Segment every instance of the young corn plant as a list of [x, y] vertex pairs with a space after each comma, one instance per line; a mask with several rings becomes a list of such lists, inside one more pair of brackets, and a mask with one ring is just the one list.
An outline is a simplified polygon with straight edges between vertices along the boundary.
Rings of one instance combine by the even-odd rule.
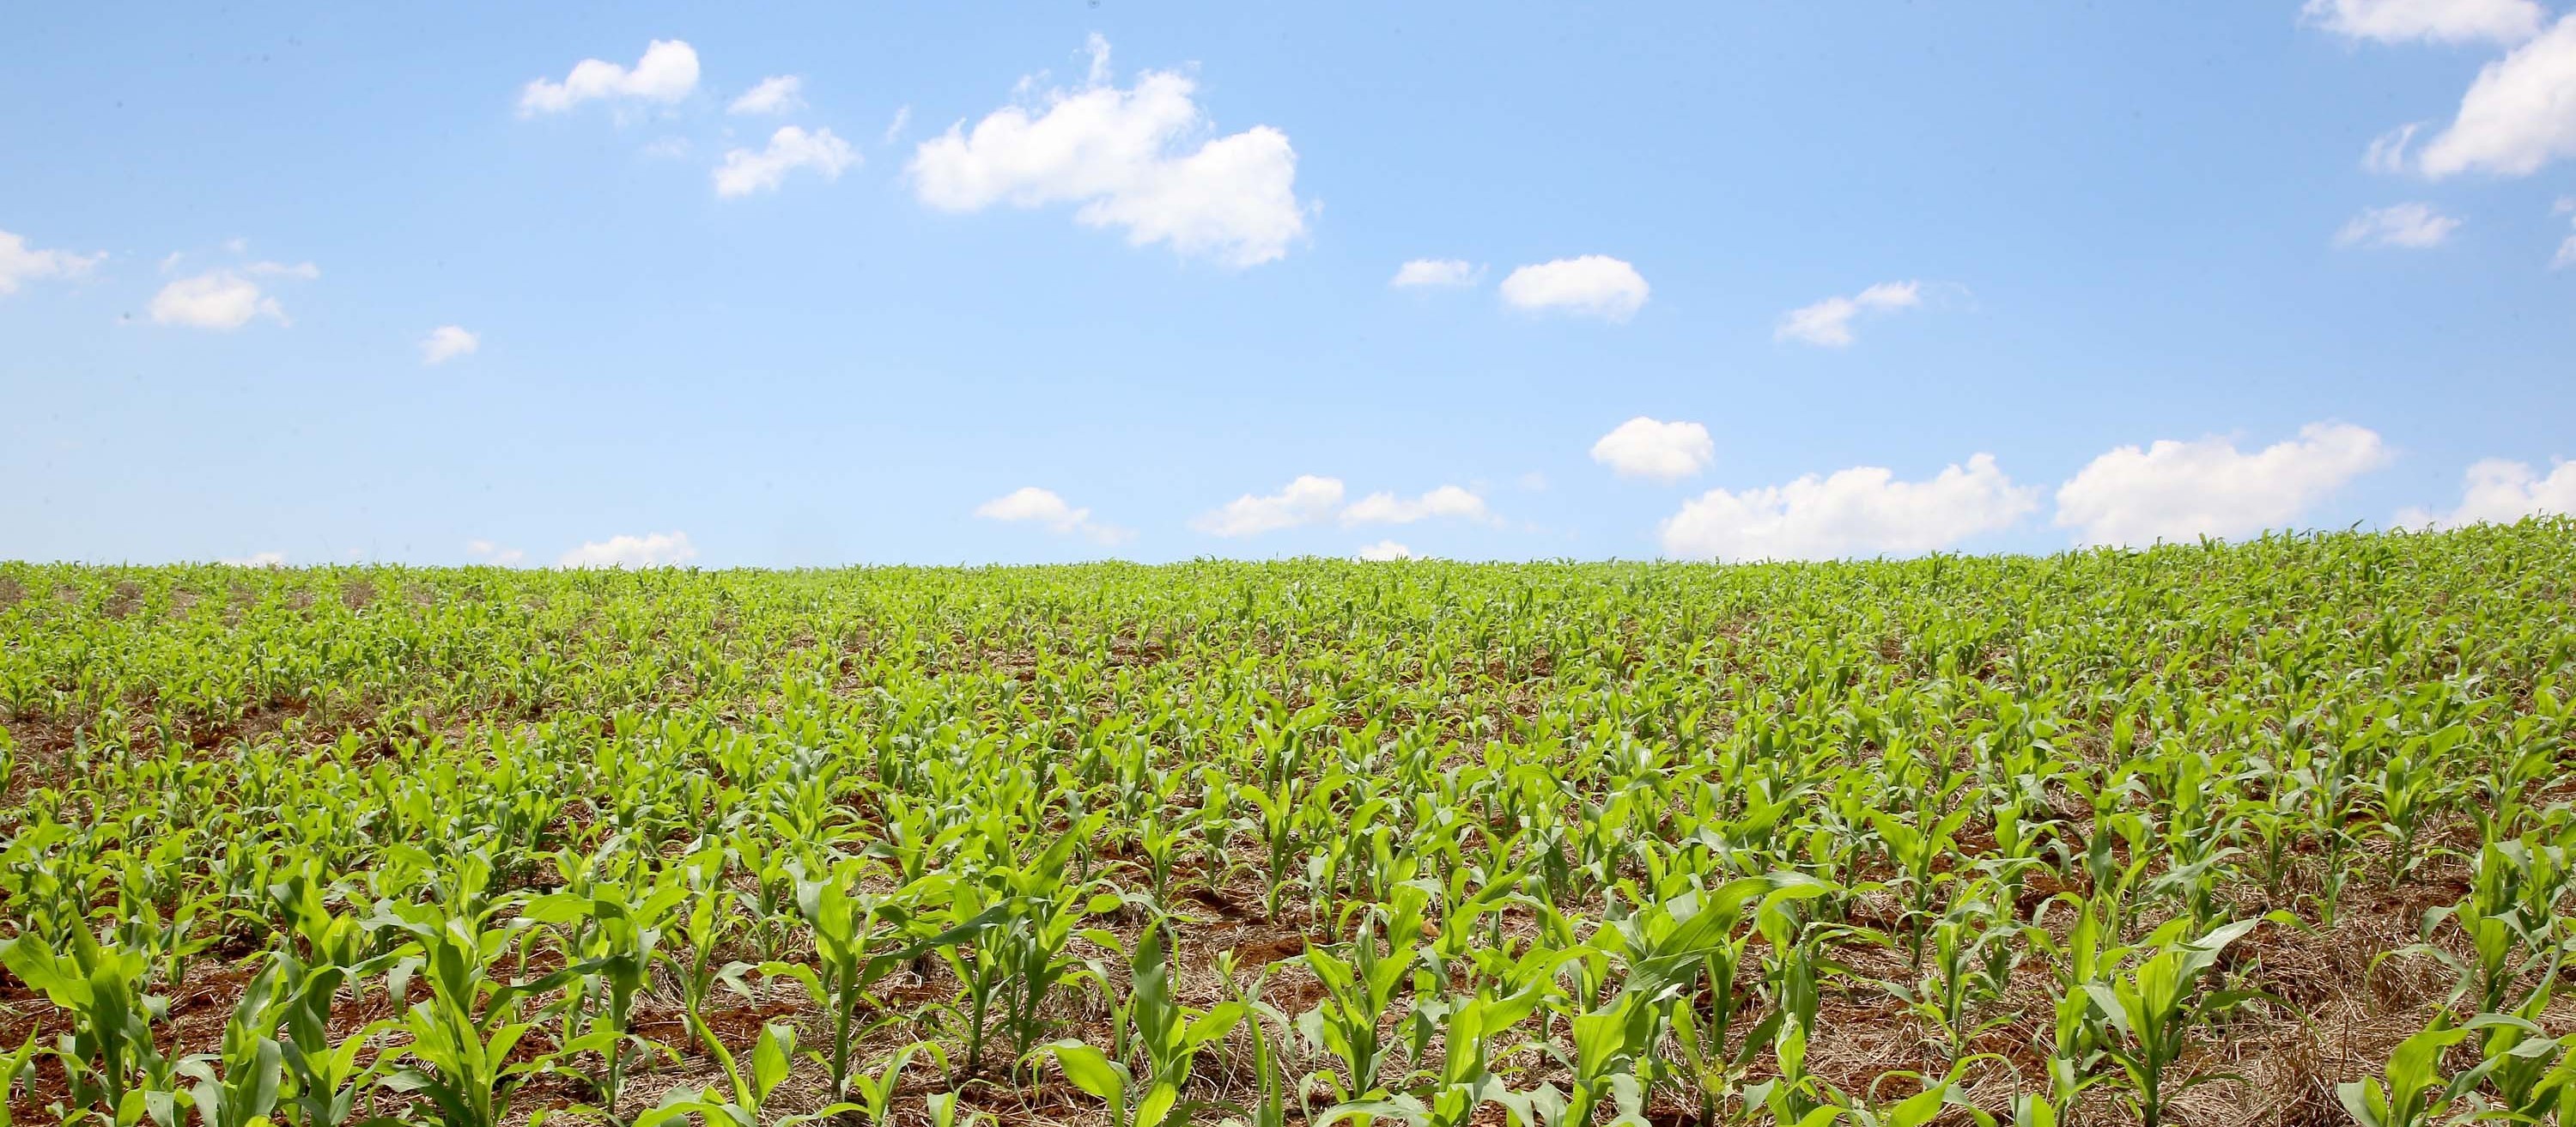
[[192, 1107], [203, 1127], [267, 1127], [270, 1115], [278, 1107], [281, 1084], [285, 1077], [283, 1048], [275, 1035], [282, 1016], [281, 966], [273, 961], [249, 982], [224, 1029], [219, 1052], [188, 1057], [178, 1063], [178, 1072], [195, 1080], [189, 1090]]
[[74, 1031], [61, 1037], [54, 1053], [65, 1069], [73, 1107], [99, 1111], [120, 1124], [132, 1124], [145, 1114], [166, 1127], [175, 1122], [178, 1097], [171, 1062], [157, 1049], [151, 1026], [166, 1015], [167, 1001], [143, 991], [151, 960], [146, 953], [128, 947], [103, 945], [85, 929], [74, 929], [61, 950], [33, 934], [0, 941], [0, 964], [72, 1017]]
[[10, 1109], [14, 1104], [20, 1090], [32, 1082], [40, 1047], [36, 1036], [32, 1032], [16, 1050], [0, 1055], [0, 1127], [11, 1127]]
[[582, 972], [574, 966], [534, 981], [512, 984], [495, 979], [489, 972], [522, 929], [514, 922], [488, 928], [433, 906], [391, 906], [384, 924], [411, 936], [420, 948], [420, 960], [433, 996], [410, 1006], [400, 1021], [411, 1040], [402, 1048], [413, 1063], [388, 1074], [379, 1082], [388, 1090], [425, 1099], [436, 1109], [443, 1127], [497, 1127], [510, 1116], [513, 1096], [526, 1079], [552, 1069], [551, 1055], [513, 1063], [513, 1051], [535, 1024], [521, 1019], [525, 999], [557, 989]]
[[[1248, 1033], [1252, 1056], [1250, 1067], [1254, 1092], [1251, 1104], [1245, 1109], [1246, 1127], [1287, 1127], [1292, 1078], [1298, 1075], [1294, 1054], [1297, 1037], [1293, 1021], [1283, 1011], [1261, 998], [1268, 970], [1256, 971], [1250, 983], [1244, 983], [1233, 952], [1219, 953], [1216, 967], [1219, 977], [1233, 988], [1233, 1000], [1244, 1005], [1243, 1027]], [[1311, 1109], [1304, 1103], [1302, 1085], [1296, 1085], [1299, 1108], [1303, 1118], [1312, 1119]]]
[[1163, 923], [1148, 926], [1131, 960], [1131, 993], [1122, 1014], [1120, 1055], [1142, 1056], [1143, 1073], [1080, 1040], [1062, 1040], [1043, 1047], [1075, 1085], [1109, 1103], [1118, 1127], [1176, 1127], [1193, 1121], [1213, 1105], [1183, 1098], [1197, 1056], [1206, 1046], [1221, 1039], [1245, 1018], [1250, 1009], [1241, 1000], [1228, 1000], [1200, 1013], [1180, 1004], [1173, 996]]
[[2207, 1077], [2174, 1078], [2171, 1070], [2193, 1042], [2193, 1029], [2203, 1021], [2262, 995], [2246, 991], [2200, 990], [2200, 979], [2227, 947], [2263, 921], [2249, 920], [2225, 925], [2191, 941], [2172, 934], [2154, 941], [2159, 948], [2126, 974], [2082, 985], [2112, 1032], [2102, 1051], [2123, 1070], [2129, 1082], [2128, 1101], [2145, 1127], [2160, 1127], [2170, 1098]]
[[967, 1073], [980, 1071], [989, 1018], [998, 1010], [1015, 1072], [1050, 1026], [1044, 1007], [1054, 988], [1086, 971], [1065, 952], [1084, 918], [1112, 911], [1129, 902], [1102, 882], [1075, 882], [1064, 872], [1077, 844], [1098, 828], [1096, 820], [1087, 820], [1025, 866], [993, 868], [973, 882], [959, 882], [951, 898], [953, 913], [976, 912], [976, 917], [952, 930], [973, 940], [971, 952], [941, 943], [942, 956], [965, 985], [969, 1003]]
[[2450, 1026], [2446, 1020], [2438, 1019], [2434, 1026], [2409, 1037], [2396, 1048], [2381, 1075], [2338, 1084], [2336, 1092], [2345, 1110], [2363, 1127], [2423, 1127], [2447, 1121], [2453, 1105], [2474, 1088], [2493, 1064], [2493, 1059], [2455, 1077], [2445, 1078], [2440, 1073], [2442, 1055], [2471, 1035], [2471, 1029]]
[[1195, 1059], [1206, 1046], [1222, 1039], [1247, 1017], [1248, 1007], [1239, 1000], [1226, 1000], [1202, 1012], [1180, 1004], [1174, 996], [1163, 927], [1149, 926], [1131, 962], [1130, 993], [1125, 1015], [1135, 1050], [1140, 1051], [1148, 1067], [1144, 1077], [1151, 1086], [1145, 1100], [1150, 1103], [1167, 1088], [1175, 1100], [1190, 1078]]
[[370, 1022], [346, 1037], [335, 1037], [331, 1028], [334, 1004], [344, 988], [355, 994], [360, 985], [411, 957], [407, 948], [381, 950], [377, 937], [356, 916], [329, 910], [316, 872], [299, 871], [268, 887], [269, 898], [289, 924], [281, 948], [270, 956], [280, 996], [277, 1022], [283, 1067], [289, 1082], [291, 1115], [307, 1127], [339, 1127], [351, 1119], [375, 1061], [361, 1062], [377, 1035], [398, 1024], [392, 1021]]
[[1940, 1033], [1954, 1065], [1967, 1058], [1969, 1045], [1977, 1036], [2011, 1022], [2013, 1014], [1980, 1015], [1985, 1008], [2000, 1000], [2008, 984], [2023, 931], [2000, 913], [2005, 910], [1979, 895], [1964, 895], [1930, 927], [1930, 946], [1923, 975], [1913, 986], [1894, 984], [1892, 992]]
[[1391, 1013], [1396, 999], [1409, 982], [1419, 954], [1418, 940], [1427, 893], [1417, 887], [1400, 888], [1393, 907], [1367, 909], [1354, 940], [1332, 949], [1310, 944], [1305, 953], [1306, 962], [1321, 984], [1325, 997], [1319, 1005], [1297, 1016], [1298, 1029], [1308, 1042], [1342, 1062], [1349, 1080], [1325, 1075], [1338, 1103], [1380, 1097], [1380, 1075], [1395, 1047], [1383, 1038], [1379, 1021]]
[[1881, 811], [1873, 811], [1869, 819], [1899, 874], [1898, 884], [1907, 908], [1900, 926], [1908, 937], [1908, 950], [1915, 970], [1921, 970], [1925, 951], [1925, 935], [1943, 886], [1954, 874], [1936, 870], [1937, 863], [1956, 854], [1954, 837], [1972, 811], [1964, 807], [1945, 815], [1924, 811], [1921, 825], [1908, 823]]
[[1122, 1127], [1173, 1127], [1191, 1122], [1213, 1105], [1183, 1098], [1197, 1055], [1208, 1045], [1221, 1039], [1246, 1017], [1249, 1008], [1240, 1000], [1228, 1000], [1203, 1012], [1194, 1012], [1174, 999], [1161, 925], [1148, 927], [1131, 962], [1132, 986], [1123, 1028], [1146, 1065], [1142, 1074], [1079, 1040], [1063, 1040], [1043, 1047], [1076, 1086], [1110, 1103], [1114, 1121]]
[[710, 1127], [800, 1127], [862, 1110], [858, 1105], [841, 1101], [806, 1113], [781, 1117], [766, 1115], [765, 1104], [789, 1075], [794, 1060], [796, 1036], [791, 1025], [766, 1023], [754, 1044], [747, 1067], [719, 1043], [710, 1051], [727, 1083], [727, 1089], [674, 1087], [660, 1102], [637, 1117], [634, 1127], [661, 1127], [696, 1115]]
[[945, 1050], [934, 1041], [915, 1041], [897, 1050], [880, 1063], [873, 1072], [856, 1070], [849, 1080], [851, 1104], [871, 1124], [886, 1124], [891, 1120], [893, 1099], [899, 1091], [903, 1074], [916, 1058], [926, 1051], [944, 1073], [948, 1065]]
[[523, 922], [578, 927], [579, 940], [567, 952], [567, 960], [579, 967], [565, 1013], [566, 1031], [559, 1052], [564, 1055], [592, 1052], [604, 1065], [589, 1077], [606, 1117], [615, 1123], [630, 1060], [651, 1055], [660, 1046], [633, 1031], [635, 1006], [660, 955], [661, 938], [690, 889], [679, 881], [667, 881], [631, 901], [621, 889], [601, 884], [586, 895], [560, 893], [532, 899], [519, 910]]
[[864, 861], [843, 862], [824, 880], [799, 880], [796, 891], [798, 909], [812, 930], [819, 966], [774, 962], [762, 965], [762, 973], [788, 977], [803, 985], [811, 1001], [827, 1011], [831, 1033], [827, 1067], [834, 1098], [847, 1098], [853, 1081], [851, 1052], [858, 1013], [871, 987], [891, 972], [935, 949], [944, 953], [956, 944], [976, 938], [999, 921], [1002, 913], [995, 909], [966, 919], [936, 934], [921, 935], [914, 907], [951, 884], [950, 878], [935, 875], [888, 893], [852, 892], [867, 874]]

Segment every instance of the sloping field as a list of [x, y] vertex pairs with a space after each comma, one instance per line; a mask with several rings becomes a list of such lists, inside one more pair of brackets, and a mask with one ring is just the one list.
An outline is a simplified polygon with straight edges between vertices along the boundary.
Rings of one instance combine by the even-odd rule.
[[2123, 553], [1827, 565], [1292, 563], [753, 573], [0, 566], [0, 888], [7, 934], [0, 1028], [15, 1115], [218, 1125], [701, 1119], [712, 1127], [827, 1113], [848, 1122], [1751, 1122], [2424, 1123], [2482, 1110], [2545, 1119], [2576, 1100], [2576, 1015], [2555, 985], [2570, 942], [2570, 696], [2576, 689], [2576, 522], [2418, 536], [2347, 534]]

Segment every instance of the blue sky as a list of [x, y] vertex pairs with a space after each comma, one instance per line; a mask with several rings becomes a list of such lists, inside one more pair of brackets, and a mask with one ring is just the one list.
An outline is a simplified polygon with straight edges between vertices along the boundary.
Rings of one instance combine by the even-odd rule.
[[1106, 0], [979, 10], [780, 6], [752, 14], [682, 5], [10, 7], [0, 29], [0, 480], [0, 558], [809, 565], [1410, 552], [1459, 557], [1766, 557], [2015, 551], [2286, 527], [2486, 519], [2576, 508], [2576, 191], [2576, 16], [2532, 0], [2336, 0], [2168, 5], [1665, 5], [1606, 16], [1553, 5], [1165, 5]]

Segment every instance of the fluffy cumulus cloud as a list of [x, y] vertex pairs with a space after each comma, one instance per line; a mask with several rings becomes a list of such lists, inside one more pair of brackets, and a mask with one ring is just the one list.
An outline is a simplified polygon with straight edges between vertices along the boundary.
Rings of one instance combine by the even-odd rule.
[[2007, 528], [2037, 508], [2037, 490], [2014, 485], [1988, 454], [1978, 453], [1964, 465], [1952, 464], [1928, 481], [1901, 481], [1886, 467], [1852, 467], [1821, 478], [1810, 474], [1787, 484], [1739, 492], [1716, 489], [1686, 503], [1660, 527], [1663, 550], [1669, 556], [1730, 561], [1917, 554], [1948, 547], [1972, 536]]
[[1147, 71], [1125, 90], [1110, 82], [1107, 44], [1094, 36], [1089, 80], [1080, 88], [1051, 90], [1029, 103], [998, 108], [968, 130], [962, 122], [918, 146], [908, 169], [919, 201], [941, 211], [972, 212], [1003, 204], [1025, 208], [1074, 203], [1076, 220], [1086, 226], [1123, 229], [1132, 245], [1168, 244], [1178, 253], [1243, 268], [1279, 259], [1305, 234], [1306, 207], [1294, 195], [1296, 155], [1285, 133], [1266, 125], [1219, 137], [1195, 99], [1196, 81], [1178, 72]]
[[1131, 536], [1131, 530], [1092, 521], [1089, 508], [1071, 506], [1059, 495], [1049, 490], [1032, 486], [1024, 487], [979, 505], [973, 512], [976, 517], [995, 521], [1034, 523], [1059, 534], [1078, 535], [1101, 544], [1116, 544]]
[[2461, 504], [2446, 513], [2412, 508], [2397, 515], [2396, 524], [2407, 527], [2458, 527], [2479, 523], [2509, 523], [2534, 515], [2576, 515], [2576, 462], [2557, 462], [2545, 476], [2529, 464], [2505, 459], [2484, 459], [2466, 470]]
[[0, 230], [0, 296], [14, 293], [28, 280], [78, 277], [88, 272], [105, 257], [104, 252], [85, 255], [54, 249], [30, 249], [23, 236]]
[[228, 566], [277, 568], [286, 565], [286, 556], [280, 551], [260, 551], [244, 557], [229, 557], [217, 561]]
[[679, 101], [694, 91], [700, 74], [698, 55], [688, 43], [676, 40], [653, 40], [633, 68], [594, 58], [579, 61], [561, 83], [542, 78], [530, 82], [522, 91], [518, 109], [523, 116], [563, 112], [590, 101], [623, 101], [671, 104]]
[[1391, 539], [1385, 539], [1360, 547], [1355, 554], [1357, 560], [1369, 562], [1386, 562], [1412, 559], [1416, 555], [1409, 547]]
[[1595, 254], [1518, 267], [1500, 286], [1501, 299], [1515, 308], [1537, 311], [1558, 311], [1619, 322], [1628, 320], [1649, 300], [1650, 286], [1629, 262], [1603, 255]]
[[423, 365], [433, 366], [476, 352], [479, 347], [479, 335], [456, 325], [444, 325], [433, 330], [418, 343]]
[[290, 323], [279, 303], [243, 274], [230, 270], [217, 270], [169, 282], [151, 300], [148, 311], [154, 323], [226, 331], [241, 328], [254, 319], [264, 317], [282, 325]]
[[2190, 441], [2160, 440], [2145, 448], [2124, 445], [2094, 459], [2058, 489], [2055, 524], [2075, 530], [2082, 543], [2093, 545], [2141, 545], [2156, 541], [2192, 541], [2202, 536], [2233, 537], [2286, 526], [2314, 504], [2355, 477], [2386, 463], [2389, 455], [2379, 435], [2369, 429], [2342, 423], [2311, 423], [2297, 437], [2248, 454], [2223, 436]]
[[2425, 249], [2440, 246], [2461, 223], [2458, 218], [2444, 215], [2425, 203], [2409, 202], [2378, 208], [2366, 209], [2349, 220], [2338, 232], [2334, 240], [2336, 246], [2351, 247]]
[[495, 566], [515, 566], [525, 561], [525, 553], [521, 549], [503, 546], [489, 540], [477, 539], [467, 542], [466, 551], [479, 562]]
[[2511, 176], [2529, 175], [2555, 159], [2576, 155], [2576, 13], [2561, 18], [2544, 33], [2484, 67], [2464, 96], [2453, 123], [2424, 146], [2416, 163], [2423, 173], [2436, 178], [2472, 171]]
[[1852, 322], [1863, 313], [1878, 313], [1916, 307], [1921, 304], [1920, 282], [1909, 280], [1875, 284], [1852, 296], [1834, 296], [1784, 314], [1775, 330], [1775, 340], [1800, 342], [1827, 347], [1845, 347], [1854, 342]]
[[1464, 260], [1446, 259], [1415, 259], [1403, 263], [1388, 284], [1397, 287], [1454, 287], [1471, 285], [1475, 280], [1476, 269]]
[[2534, 0], [2308, 0], [2301, 11], [2304, 19], [2329, 31], [2347, 37], [2389, 43], [2415, 41], [2517, 43], [2538, 33], [2547, 11]]
[[1619, 476], [1645, 478], [1669, 483], [1688, 477], [1707, 467], [1714, 460], [1714, 444], [1706, 428], [1701, 423], [1684, 421], [1664, 422], [1643, 415], [1628, 420], [1597, 440], [1589, 452], [1592, 460], [1610, 467]]
[[857, 150], [825, 128], [810, 132], [796, 126], [783, 126], [772, 135], [765, 149], [736, 148], [728, 151], [712, 175], [717, 195], [729, 198], [776, 190], [791, 172], [801, 168], [813, 170], [828, 180], [835, 180], [846, 169], [861, 162]]
[[801, 77], [789, 75], [767, 77], [729, 103], [726, 112], [738, 115], [765, 115], [786, 113], [803, 108], [805, 104], [801, 97]]
[[1339, 521], [1346, 526], [1368, 524], [1407, 524], [1438, 517], [1460, 518], [1477, 521], [1490, 521], [1492, 516], [1483, 498], [1472, 491], [1455, 485], [1443, 485], [1412, 498], [1405, 498], [1391, 492], [1372, 493], [1351, 504], [1339, 514]]
[[1302, 474], [1276, 494], [1264, 495], [1245, 494], [1217, 509], [1193, 519], [1190, 526], [1202, 532], [1225, 537], [1251, 535], [1325, 521], [1340, 507], [1346, 491], [1344, 483], [1336, 478]]
[[563, 554], [556, 563], [562, 568], [637, 568], [674, 566], [686, 563], [697, 556], [697, 551], [685, 532], [672, 531], [637, 535], [616, 535], [602, 541], [588, 542]]

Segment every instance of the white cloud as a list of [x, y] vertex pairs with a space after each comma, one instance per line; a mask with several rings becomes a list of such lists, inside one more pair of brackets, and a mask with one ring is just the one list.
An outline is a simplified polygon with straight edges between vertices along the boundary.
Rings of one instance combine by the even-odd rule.
[[15, 293], [26, 280], [78, 277], [86, 273], [106, 257], [103, 252], [85, 255], [55, 249], [30, 250], [22, 236], [0, 230], [0, 295]]
[[827, 180], [835, 180], [842, 171], [862, 160], [855, 149], [826, 128], [809, 133], [797, 126], [783, 126], [773, 134], [766, 149], [758, 152], [742, 148], [727, 151], [722, 164], [712, 172], [718, 196], [735, 197], [777, 189], [792, 170], [812, 167]]
[[435, 329], [418, 343], [424, 365], [434, 366], [459, 356], [469, 355], [479, 350], [479, 336], [459, 326], [446, 324]]
[[1277, 494], [1262, 496], [1246, 494], [1213, 511], [1193, 519], [1190, 526], [1199, 531], [1223, 537], [1252, 535], [1326, 520], [1340, 507], [1346, 489], [1342, 481], [1335, 478], [1302, 474]]
[[1450, 287], [1471, 285], [1475, 281], [1476, 269], [1466, 261], [1451, 259], [1418, 259], [1404, 262], [1388, 284], [1397, 287]]
[[1647, 478], [1668, 483], [1689, 477], [1714, 462], [1714, 443], [1704, 425], [1692, 421], [1663, 422], [1643, 415], [1628, 420], [1601, 437], [1590, 449], [1590, 458], [1613, 469], [1618, 476]]
[[1595, 254], [1518, 267], [1500, 284], [1501, 299], [1517, 308], [1532, 310], [1560, 310], [1621, 323], [1631, 318], [1649, 298], [1650, 286], [1629, 262], [1603, 255]]
[[1775, 331], [1775, 340], [1795, 340], [1826, 347], [1846, 347], [1854, 341], [1850, 323], [1862, 312], [1879, 312], [1920, 306], [1920, 282], [1909, 280], [1875, 284], [1850, 297], [1836, 296], [1791, 311], [1783, 316]]
[[1442, 485], [1412, 499], [1402, 498], [1391, 492], [1373, 492], [1347, 507], [1338, 516], [1344, 526], [1366, 524], [1408, 524], [1435, 517], [1455, 517], [1487, 522], [1493, 519], [1484, 500], [1476, 493], [1455, 485]]
[[727, 107], [728, 114], [781, 114], [804, 108], [805, 104], [801, 97], [801, 78], [793, 75], [767, 77], [733, 100]]
[[258, 317], [267, 317], [283, 325], [289, 320], [275, 299], [265, 295], [257, 284], [230, 270], [219, 270], [170, 282], [155, 295], [148, 308], [154, 323], [228, 331], [239, 328]]
[[1373, 492], [1345, 506], [1346, 486], [1340, 479], [1303, 474], [1274, 495], [1245, 494], [1217, 509], [1196, 517], [1189, 524], [1198, 531], [1224, 537], [1246, 536], [1334, 520], [1345, 527], [1378, 524], [1409, 524], [1433, 518], [1458, 518], [1483, 523], [1499, 523], [1481, 494], [1458, 485], [1441, 485], [1410, 499], [1388, 491]]
[[501, 546], [490, 540], [477, 539], [467, 542], [466, 551], [481, 562], [496, 566], [514, 566], [524, 561], [525, 553], [521, 549]]
[[1362, 546], [1354, 553], [1358, 560], [1368, 562], [1387, 562], [1413, 559], [1416, 554], [1408, 547], [1391, 539], [1387, 539]]
[[686, 533], [675, 531], [642, 535], [617, 535], [603, 541], [589, 542], [563, 554], [557, 565], [564, 568], [607, 568], [676, 566], [694, 559], [698, 553]]
[[881, 144], [892, 145], [905, 131], [909, 125], [911, 117], [911, 107], [907, 104], [898, 107], [881, 138]]
[[1194, 101], [1195, 81], [1184, 74], [1149, 70], [1123, 91], [1109, 82], [1106, 44], [1094, 36], [1092, 73], [1082, 89], [1049, 91], [1033, 104], [1008, 106], [988, 114], [968, 132], [962, 122], [918, 146], [908, 168], [920, 203], [943, 211], [974, 212], [1002, 203], [1029, 209], [1059, 203], [1079, 204], [1074, 218], [1086, 226], [1124, 228], [1131, 246], [1166, 243], [1183, 256], [1206, 256], [1242, 268], [1280, 259], [1305, 232], [1306, 207], [1294, 197], [1295, 153], [1285, 133], [1266, 125], [1215, 138], [1210, 120]]
[[695, 88], [699, 75], [699, 61], [693, 48], [682, 40], [653, 40], [632, 69], [596, 58], [579, 61], [561, 84], [540, 78], [524, 87], [518, 108], [522, 116], [566, 111], [585, 101], [622, 99], [672, 104], [684, 98]]
[[2441, 245], [2462, 222], [2458, 218], [2444, 215], [2421, 202], [2407, 202], [2380, 208], [2367, 208], [2348, 221], [2334, 237], [2335, 246], [2357, 247], [2425, 249]]
[[2097, 457], [2058, 489], [2055, 525], [2076, 529], [2083, 544], [2142, 545], [2156, 540], [2189, 541], [2202, 536], [2239, 536], [2286, 526], [2314, 503], [2360, 474], [2383, 465], [2390, 458], [2379, 434], [2351, 424], [2311, 423], [2297, 437], [2251, 453], [2240, 452], [2229, 438], [2212, 437], [2190, 442], [2160, 440], [2145, 449], [2125, 445]]
[[2424, 146], [2417, 162], [2423, 172], [2436, 178], [2472, 170], [2512, 176], [2528, 175], [2553, 160], [2576, 154], [2576, 14], [2569, 14], [2540, 36], [2484, 67], [2463, 98], [2454, 122]]
[[2396, 524], [2407, 527], [2458, 527], [2478, 523], [2508, 523], [2533, 515], [2576, 515], [2576, 462], [2557, 462], [2545, 477], [2525, 463], [2503, 459], [2486, 459], [2471, 465], [2465, 473], [2462, 503], [2449, 513], [2436, 513], [2421, 509], [2408, 509], [2397, 515]]
[[664, 136], [644, 145], [640, 151], [645, 157], [657, 159], [677, 159], [687, 157], [694, 147], [688, 138], [677, 136]]
[[266, 277], [285, 277], [306, 280], [318, 279], [321, 272], [316, 264], [309, 262], [290, 264], [268, 261], [255, 261], [242, 266], [242, 270], [250, 275]]
[[1052, 491], [1036, 487], [1024, 487], [978, 506], [973, 512], [976, 517], [998, 521], [1038, 523], [1059, 534], [1077, 534], [1104, 545], [1122, 542], [1132, 535], [1132, 530], [1091, 521], [1090, 509], [1073, 507]]
[[2533, 0], [2308, 0], [2302, 10], [2303, 18], [2329, 31], [2352, 38], [2391, 43], [2411, 41], [2517, 43], [2536, 35], [2547, 12]]
[[[2569, 235], [2559, 246], [2550, 264], [2553, 270], [2576, 265], [2576, 235]], [[2551, 212], [2553, 216], [2576, 213], [2576, 197], [2563, 197], [2555, 201]]]
[[2391, 174], [2403, 172], [2407, 167], [2407, 148], [2423, 123], [2418, 122], [2405, 125], [2389, 131], [2373, 139], [2366, 150], [2362, 162], [2365, 169], [2376, 173]]
[[1667, 555], [1733, 561], [1760, 559], [1820, 559], [1861, 555], [1914, 554], [1945, 548], [1970, 536], [2007, 528], [2037, 508], [2037, 490], [2013, 485], [1988, 454], [1980, 453], [1924, 482], [1898, 481], [1887, 467], [1853, 467], [1822, 478], [1810, 474], [1787, 484], [1740, 492], [1716, 489], [1688, 502], [1661, 526], [1662, 545]]
[[274, 551], [261, 551], [246, 557], [232, 558], [222, 558], [218, 562], [229, 566], [274, 568], [285, 566], [286, 558], [282, 552]]

